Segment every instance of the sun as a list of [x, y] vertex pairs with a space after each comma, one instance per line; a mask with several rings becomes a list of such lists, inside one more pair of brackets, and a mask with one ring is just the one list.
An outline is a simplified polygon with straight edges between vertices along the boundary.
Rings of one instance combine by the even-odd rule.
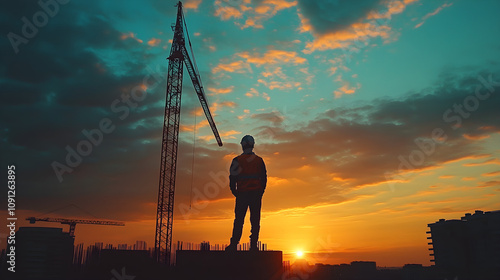
[[299, 258], [302, 258], [304, 254], [302, 250], [301, 252], [300, 250], [296, 252], [296, 256]]

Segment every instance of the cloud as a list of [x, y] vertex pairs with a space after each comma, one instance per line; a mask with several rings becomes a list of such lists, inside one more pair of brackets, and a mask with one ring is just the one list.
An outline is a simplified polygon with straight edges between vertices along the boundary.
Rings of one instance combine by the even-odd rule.
[[161, 40], [157, 38], [153, 38], [151, 39], [146, 43], [150, 46], [158, 46], [161, 42]]
[[212, 73], [216, 73], [224, 71], [227, 72], [235, 73], [239, 73], [252, 72], [251, 68], [249, 64], [241, 60], [237, 61], [236, 61], [228, 63], [221, 63], [216, 66], [216, 67], [212, 68]]
[[372, 11], [368, 14], [367, 18], [370, 19], [391, 19], [392, 15], [401, 13], [405, 10], [407, 5], [411, 4], [418, 1], [419, 0], [407, 0], [405, 1], [388, 1], [387, 4], [386, 11], [381, 13], [382, 12], [378, 12]]
[[227, 94], [233, 92], [234, 86], [230, 86], [226, 88], [217, 88], [209, 87], [207, 88], [210, 93], [210, 94], [207, 95], [214, 96], [212, 95]]
[[[369, 45], [371, 40], [376, 38], [380, 38], [385, 42], [389, 42], [396, 39], [392, 35], [392, 29], [388, 24], [392, 15], [404, 12], [406, 6], [416, 1], [387, 1], [385, 2], [377, 1], [307, 1], [300, 1], [301, 12], [298, 15], [302, 25], [298, 28], [300, 32], [309, 32], [314, 36], [314, 40], [307, 43], [303, 53], [311, 53], [315, 51], [320, 51], [351, 48], [352, 52]], [[375, 9], [381, 9], [385, 12], [379, 12]]]
[[444, 8], [449, 7], [453, 4], [451, 3], [445, 3], [432, 12], [427, 14], [421, 18], [421, 22], [419, 23], [414, 27], [415, 29], [418, 28], [424, 24], [427, 19], [431, 17], [436, 15], [444, 9]]
[[188, 0], [184, 3], [183, 7], [186, 9], [191, 9], [198, 10], [199, 5], [201, 4], [202, 0]]
[[267, 51], [263, 54], [254, 53], [246, 52], [237, 53], [236, 55], [246, 60], [247, 63], [253, 64], [257, 66], [277, 64], [290, 63], [297, 65], [298, 64], [303, 64], [307, 62], [306, 58], [301, 57], [294, 51], [289, 51], [272, 49]]
[[482, 174], [482, 176], [491, 177], [496, 176], [500, 176], [500, 170], [498, 171], [490, 172]]
[[256, 97], [260, 96], [268, 101], [270, 101], [270, 96], [266, 93], [265, 92], [259, 93], [259, 91], [254, 88], [251, 88], [250, 90], [246, 92], [245, 96], [252, 98], [252, 97]]
[[271, 90], [276, 89], [285, 90], [289, 90], [295, 88], [299, 88], [301, 84], [300, 82], [284, 81], [266, 81], [262, 79], [258, 79], [258, 83], [262, 84], [267, 87]]
[[490, 181], [478, 183], [478, 187], [496, 187], [500, 186], [500, 181], [496, 180], [497, 181]]
[[256, 1], [258, 2], [254, 9], [249, 8], [248, 10], [251, 12], [243, 26], [241, 26], [242, 29], [250, 27], [259, 28], [263, 28], [263, 22], [276, 15], [280, 10], [287, 9], [293, 7], [297, 5], [297, 1], [275, 0], [264, 0], [262, 1]]
[[240, 10], [241, 8], [246, 6], [242, 5], [240, 7], [231, 5], [227, 3], [225, 2], [227, 1], [216, 0], [214, 4], [217, 7], [214, 14], [216, 17], [220, 17], [223, 20], [228, 20], [232, 18], [241, 18], [243, 14], [244, 13]]
[[140, 43], [143, 43], [143, 40], [137, 38], [135, 33], [130, 32], [128, 33], [123, 33], [120, 38], [120, 39], [125, 40], [129, 38], [131, 38], [135, 40]]
[[[2, 61], [0, 82], [4, 92], [0, 106], [0, 132], [2, 164], [13, 161], [19, 169], [19, 209], [38, 213], [52, 210], [63, 201], [74, 203], [93, 212], [98, 217], [132, 221], [153, 219], [157, 195], [165, 94], [165, 82], [156, 88], [148, 88], [147, 98], [133, 108], [128, 105], [128, 116], [121, 121], [122, 112], [113, 112], [109, 105], [116, 99], [129, 98], [133, 87], [143, 88], [143, 78], [149, 74], [148, 66], [158, 58], [150, 52], [155, 49], [139, 42], [132, 36], [122, 39], [123, 33], [103, 16], [107, 13], [89, 3], [72, 2], [46, 25], [42, 32], [28, 44], [21, 46], [21, 55], [14, 56], [7, 40], [0, 42]], [[386, 182], [386, 172], [398, 172], [399, 156], [407, 157], [416, 147], [415, 140], [429, 139], [434, 128], [442, 128], [447, 135], [445, 144], [436, 144], [435, 152], [413, 168], [420, 170], [485, 152], [479, 142], [466, 139], [464, 134], [482, 138], [500, 132], [499, 95], [491, 95], [488, 100], [482, 100], [479, 107], [457, 127], [443, 119], [443, 113], [475, 93], [471, 89], [477, 86], [476, 75], [460, 78], [463, 74], [449, 73], [453, 81], [442, 80], [425, 91], [409, 94], [399, 99], [378, 99], [368, 104], [358, 104], [348, 107], [335, 107], [317, 114], [312, 120], [299, 122], [292, 126], [287, 125], [286, 114], [245, 109], [248, 116], [244, 121], [255, 122], [262, 126], [247, 132], [256, 136], [256, 151], [265, 158], [270, 176], [269, 187], [266, 199], [276, 201], [268, 204], [266, 211], [289, 211], [299, 214], [301, 207], [347, 203], [355, 198], [351, 191], [362, 186], [373, 186]], [[208, 208], [199, 215], [225, 218], [231, 216], [232, 199], [227, 186], [228, 164], [233, 156], [241, 151], [239, 144], [227, 142], [219, 149], [211, 136], [196, 144], [194, 153], [190, 135], [181, 132], [179, 139], [175, 216], [183, 217], [179, 205], [189, 204], [191, 183], [202, 194], [216, 186], [216, 194], [202, 199], [226, 204], [227, 208]], [[275, 50], [260, 54], [255, 52], [238, 53], [236, 62], [222, 61], [212, 69], [212, 73], [251, 73], [251, 66], [260, 67], [269, 79], [287, 74], [281, 64], [296, 65], [304, 69], [307, 61], [297, 53]], [[64, 162], [67, 155], [66, 147], [75, 148], [78, 143], [87, 139], [82, 130], [95, 130], [104, 118], [109, 118], [117, 128], [111, 133], [103, 135], [103, 139], [72, 173], [66, 174], [63, 183], [58, 182], [51, 167], [52, 161]], [[34, 11], [25, 9], [25, 3], [10, 1], [7, 9], [0, 11], [5, 24], [0, 27], [4, 33], [18, 29], [19, 18]], [[240, 129], [235, 130], [235, 118], [217, 123], [223, 138], [237, 137]], [[291, 88], [300, 86], [300, 81], [262, 80], [257, 82], [269, 88]], [[239, 105], [233, 101], [210, 102], [213, 114], [232, 110]], [[475, 160], [478, 165], [498, 165], [499, 160], [490, 155]], [[248, 93], [265, 97], [264, 92], [251, 88]], [[196, 124], [203, 131], [208, 130], [205, 119]], [[163, 74], [167, 70], [161, 67], [153, 71]], [[181, 130], [189, 132], [189, 127], [182, 125]], [[343, 26], [353, 26], [354, 20]]]
[[275, 0], [260, 0], [256, 1], [246, 0], [238, 1], [220, 0], [216, 0], [214, 4], [215, 8], [214, 15], [225, 21], [232, 19], [234, 19], [236, 25], [243, 29], [251, 27], [260, 29], [264, 28], [263, 22], [276, 15], [281, 10], [293, 7], [297, 5], [297, 1]]
[[256, 119], [264, 122], [265, 123], [269, 123], [272, 125], [280, 125], [283, 123], [284, 119], [284, 118], [279, 112], [275, 111], [274, 112], [255, 114], [251, 115], [252, 120], [253, 119]]
[[[133, 220], [141, 216], [121, 205], [128, 195], [137, 197], [134, 203], [135, 210], [142, 210], [141, 204], [152, 199], [149, 192], [141, 193], [135, 186], [141, 185], [136, 177], [125, 174], [131, 156], [135, 157], [136, 163], [154, 168], [145, 155], [158, 150], [157, 145], [161, 136], [157, 128], [162, 125], [163, 108], [154, 107], [164, 93], [165, 84], [158, 76], [167, 71], [163, 68], [150, 69], [152, 56], [147, 45], [140, 42], [133, 33], [124, 33], [116, 29], [99, 6], [91, 3], [81, 4], [72, 2], [68, 5], [60, 6], [60, 10], [40, 32], [25, 45], [21, 45], [19, 54], [15, 56], [7, 39], [0, 42], [2, 59], [0, 84], [4, 90], [0, 113], [2, 164], [13, 161], [22, 175], [17, 182], [27, 187], [18, 189], [17, 194], [23, 202], [19, 204], [20, 209], [39, 211], [60, 205], [62, 201], [73, 202], [83, 208], [90, 209], [102, 203], [95, 213], [102, 218], [119, 218], [117, 212], [122, 211]], [[64, 174], [64, 181], [60, 184], [51, 165], [55, 161], [65, 163], [69, 148], [76, 149], [79, 142], [88, 140], [82, 131], [92, 132], [94, 139], [99, 139], [97, 131], [102, 120], [110, 120], [114, 129], [112, 133], [103, 133], [101, 140], [72, 172]], [[20, 29], [19, 18], [35, 13], [40, 7], [11, 1], [0, 13], [5, 23], [0, 28], [5, 33]], [[123, 98], [129, 98], [133, 90], [139, 90], [136, 96], [145, 98], [139, 103], [129, 99], [135, 107], [126, 105]], [[111, 193], [119, 193], [124, 197], [114, 197], [106, 193], [96, 199], [95, 192], [103, 190], [103, 185]], [[111, 105], [115, 100], [122, 111], [114, 112]], [[109, 212], [104, 211], [104, 204], [117, 206]], [[150, 77], [147, 90], [145, 94], [144, 77]], [[147, 176], [156, 177], [155, 172], [146, 171]], [[152, 84], [155, 80], [159, 83], [156, 88]], [[16, 113], [16, 118], [6, 117]], [[127, 57], [117, 61], [116, 57]]]
[[301, 11], [303, 18], [307, 20], [306, 27], [302, 27], [304, 31], [313, 29], [315, 33], [320, 34], [333, 33], [347, 28], [361, 19], [365, 18], [369, 12], [379, 5], [378, 1], [365, 0], [355, 1], [340, 0], [338, 1], [320, 1], [298, 0], [298, 6]]
[[[322, 51], [336, 49], [344, 49], [350, 47], [362, 47], [367, 46], [371, 38], [379, 37], [383, 39], [388, 39], [389, 37], [391, 28], [389, 26], [377, 25], [370, 23], [353, 23], [353, 24], [341, 30], [319, 35], [311, 42], [306, 43], [306, 47], [303, 53], [311, 53], [315, 51]], [[356, 44], [356, 46], [352, 45]]]
[[[326, 193], [326, 189], [338, 194], [343, 193], [351, 188], [363, 186], [376, 185], [387, 181], [386, 172], [400, 172], [401, 162], [400, 157], [407, 158], [418, 146], [414, 143], [430, 138], [432, 131], [436, 128], [442, 128], [447, 137], [444, 144], [436, 144], [434, 151], [421, 163], [410, 168], [414, 170], [423, 170], [466, 158], [476, 158], [482, 147], [462, 137], [464, 133], [477, 133], [484, 136], [500, 131], [499, 113], [491, 103], [500, 97], [492, 95], [488, 101], [481, 104], [481, 110], [476, 111], [459, 128], [453, 129], [452, 124], [443, 120], [443, 112], [473, 93], [469, 89], [474, 83], [480, 83], [472, 79], [464, 78], [456, 83], [462, 85], [452, 87], [447, 83], [437, 87], [432, 93], [423, 94], [419, 93], [412, 94], [401, 100], [383, 99], [367, 105], [360, 104], [358, 108], [339, 108], [328, 111], [306, 125], [292, 130], [287, 130], [284, 125], [270, 121], [271, 114], [261, 116], [264, 123], [258, 136], [272, 139], [272, 143], [260, 147], [268, 156], [278, 152], [279, 156], [271, 156], [274, 166], [278, 165], [275, 176], [289, 178], [293, 174], [299, 178], [310, 178], [306, 174], [328, 174], [333, 178], [343, 179], [331, 181], [321, 177], [320, 182], [310, 183], [318, 186], [316, 191]], [[495, 128], [487, 131], [480, 128], [486, 126]], [[361, 169], [364, 176], [358, 176]], [[486, 160], [491, 163], [497, 159]], [[304, 165], [311, 168], [304, 169]]]

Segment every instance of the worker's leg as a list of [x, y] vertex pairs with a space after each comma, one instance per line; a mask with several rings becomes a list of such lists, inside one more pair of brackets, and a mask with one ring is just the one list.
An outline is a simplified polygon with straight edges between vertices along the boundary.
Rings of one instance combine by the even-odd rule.
[[235, 210], [235, 217], [233, 227], [233, 231], [231, 240], [231, 244], [238, 244], [241, 238], [244, 221], [247, 209], [249, 205], [248, 204], [248, 199], [245, 193], [240, 193], [236, 199]]
[[258, 237], [259, 239], [260, 223], [261, 213], [262, 197], [260, 193], [252, 193], [251, 201], [250, 201], [249, 205], [250, 211], [251, 233], [250, 239], [251, 243], [251, 248], [255, 249], [259, 249], [257, 247]]

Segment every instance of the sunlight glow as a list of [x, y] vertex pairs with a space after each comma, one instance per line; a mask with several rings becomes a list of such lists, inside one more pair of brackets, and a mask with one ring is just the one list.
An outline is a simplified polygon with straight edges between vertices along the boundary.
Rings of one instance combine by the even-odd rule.
[[299, 258], [302, 258], [304, 254], [302, 250], [301, 252], [300, 250], [296, 252], [296, 256]]

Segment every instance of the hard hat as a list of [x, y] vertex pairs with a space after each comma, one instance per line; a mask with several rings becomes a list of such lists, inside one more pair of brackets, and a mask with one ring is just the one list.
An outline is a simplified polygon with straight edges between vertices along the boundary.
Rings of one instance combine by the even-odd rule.
[[240, 143], [243, 147], [254, 147], [255, 142], [254, 138], [250, 135], [245, 135], [242, 139]]

